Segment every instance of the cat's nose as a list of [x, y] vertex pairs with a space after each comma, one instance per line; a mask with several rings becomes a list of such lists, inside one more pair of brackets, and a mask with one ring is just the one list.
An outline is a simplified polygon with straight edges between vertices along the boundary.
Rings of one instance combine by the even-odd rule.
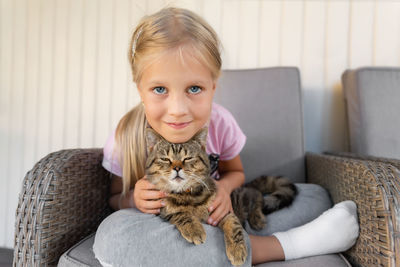
[[172, 168], [178, 172], [182, 169], [182, 168], [178, 166], [174, 166], [176, 167]]

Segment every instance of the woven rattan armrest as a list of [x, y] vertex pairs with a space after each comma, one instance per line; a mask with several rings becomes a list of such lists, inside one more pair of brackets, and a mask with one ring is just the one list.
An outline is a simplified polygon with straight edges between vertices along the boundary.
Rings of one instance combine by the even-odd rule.
[[400, 262], [400, 237], [399, 233], [400, 199], [400, 174], [399, 169], [390, 164], [384, 162], [340, 156], [326, 155], [307, 153], [306, 157], [307, 165], [307, 174], [308, 182], [319, 184], [328, 190], [334, 203], [346, 200], [353, 200], [357, 203], [360, 228], [360, 235], [355, 245], [349, 250], [344, 253], [354, 266], [399, 266]]
[[83, 238], [96, 230], [101, 221], [111, 212], [108, 203], [110, 179], [107, 171], [101, 166], [102, 156], [102, 149], [71, 149], [52, 153], [42, 159], [26, 174], [23, 183], [16, 214], [14, 253], [14, 266], [55, 266], [63, 252]]
[[394, 166], [395, 167], [400, 170], [400, 160], [398, 159], [388, 158], [384, 157], [380, 157], [365, 155], [361, 155], [349, 152], [331, 152], [328, 154], [335, 156], [345, 157], [358, 159], [365, 160], [380, 162], [387, 163]]

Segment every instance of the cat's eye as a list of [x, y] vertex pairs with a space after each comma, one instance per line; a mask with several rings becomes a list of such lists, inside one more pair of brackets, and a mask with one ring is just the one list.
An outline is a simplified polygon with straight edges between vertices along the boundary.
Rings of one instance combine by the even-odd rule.
[[172, 163], [170, 159], [168, 158], [160, 158], [161, 161], [165, 163]]
[[183, 164], [186, 162], [190, 162], [196, 159], [192, 157], [187, 157], [185, 158], [184, 158], [182, 162], [183, 162]]
[[202, 90], [202, 88], [198, 86], [192, 86], [188, 89], [189, 93], [193, 94], [197, 94], [201, 92]]

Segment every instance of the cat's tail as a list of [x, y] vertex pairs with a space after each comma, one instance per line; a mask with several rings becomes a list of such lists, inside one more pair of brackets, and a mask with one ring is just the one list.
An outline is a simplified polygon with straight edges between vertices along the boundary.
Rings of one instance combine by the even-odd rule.
[[262, 176], [258, 178], [245, 185], [245, 187], [253, 188], [261, 192], [263, 195], [268, 194], [267, 196], [264, 196], [264, 205], [262, 210], [264, 214], [268, 214], [272, 212], [282, 208], [288, 206], [292, 203], [294, 199], [297, 194], [297, 188], [288, 178], [280, 176]]

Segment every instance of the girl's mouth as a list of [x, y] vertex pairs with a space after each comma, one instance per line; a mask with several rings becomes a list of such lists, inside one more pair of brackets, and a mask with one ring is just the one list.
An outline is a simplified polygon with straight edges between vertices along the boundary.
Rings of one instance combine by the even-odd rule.
[[189, 122], [185, 122], [187, 123], [167, 123], [169, 126], [175, 129], [181, 129], [185, 127], [191, 123]]

